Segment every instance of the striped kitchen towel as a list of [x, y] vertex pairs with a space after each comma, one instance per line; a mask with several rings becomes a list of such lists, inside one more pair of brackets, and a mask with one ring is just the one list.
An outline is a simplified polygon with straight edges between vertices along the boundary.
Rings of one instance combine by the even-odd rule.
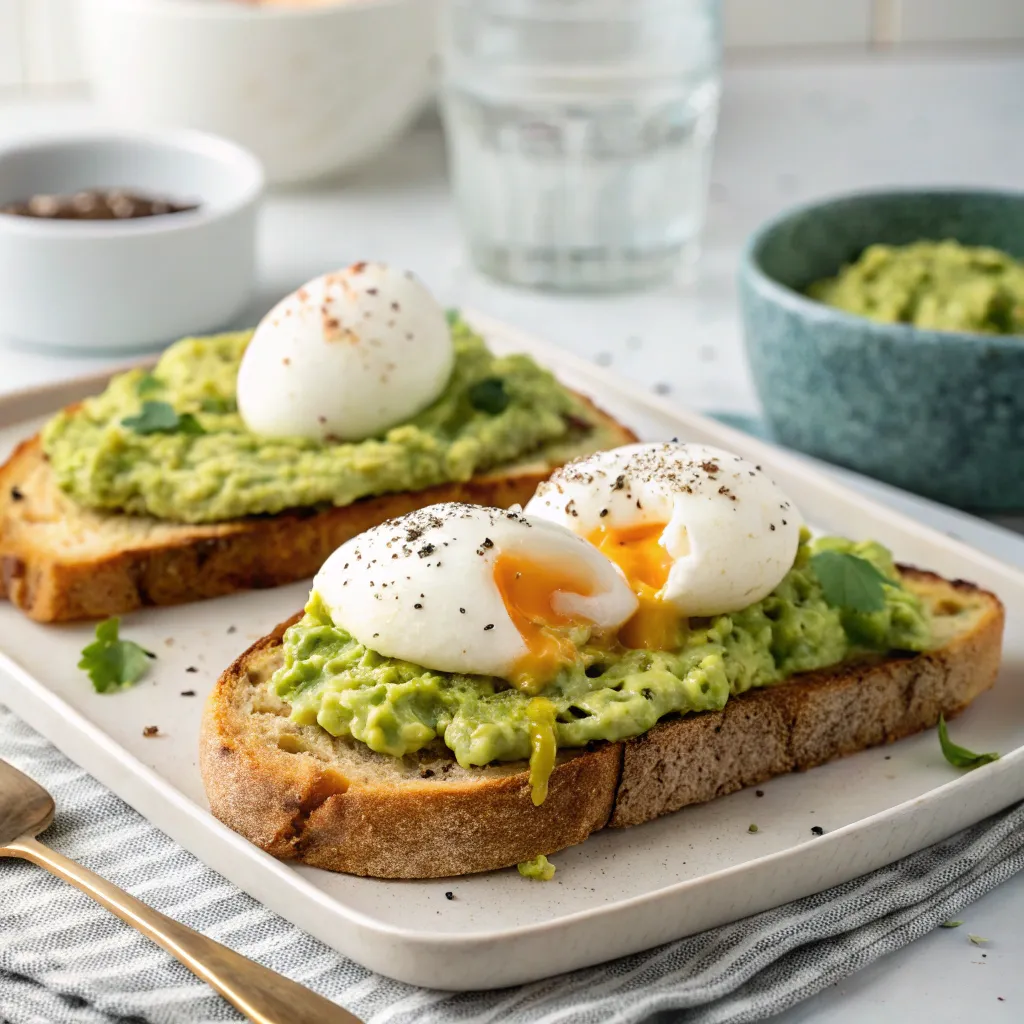
[[[343, 957], [264, 908], [171, 841], [4, 708], [0, 707], [0, 755], [50, 789], [60, 810], [44, 841], [172, 916], [336, 1000], [370, 1024], [432, 1024], [436, 1022], [539, 1024], [627, 1024], [672, 1010], [672, 1020], [706, 1024], [763, 1020], [926, 933], [1024, 867], [1024, 804], [1005, 811], [933, 847], [855, 881], [759, 915], [608, 964], [512, 989], [456, 994], [420, 989], [379, 976]], [[236, 1013], [169, 956], [73, 889], [37, 867], [15, 860], [0, 860], [0, 1020], [10, 1024], [191, 1024], [240, 1019]]]

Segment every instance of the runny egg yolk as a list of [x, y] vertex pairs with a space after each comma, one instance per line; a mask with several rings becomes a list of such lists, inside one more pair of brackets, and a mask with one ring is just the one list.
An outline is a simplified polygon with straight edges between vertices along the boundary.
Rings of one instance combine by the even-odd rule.
[[592, 596], [593, 590], [590, 580], [573, 575], [565, 566], [538, 564], [516, 554], [500, 553], [494, 562], [494, 579], [508, 614], [527, 647], [527, 653], [519, 659], [511, 679], [516, 688], [528, 693], [536, 693], [552, 680], [560, 668], [573, 662], [577, 656], [577, 648], [559, 628], [590, 624], [591, 620], [558, 612], [553, 606], [555, 594], [561, 592]]
[[657, 523], [618, 528], [600, 526], [588, 538], [593, 545], [620, 568], [639, 601], [638, 610], [619, 631], [619, 640], [625, 647], [655, 650], [666, 650], [676, 647], [680, 617], [673, 606], [659, 596], [668, 579], [674, 559], [659, 542], [667, 523]]

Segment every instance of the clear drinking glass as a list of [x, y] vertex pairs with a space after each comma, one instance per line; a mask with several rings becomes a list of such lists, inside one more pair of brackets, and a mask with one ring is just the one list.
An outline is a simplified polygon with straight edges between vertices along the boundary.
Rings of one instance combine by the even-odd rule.
[[626, 288], [666, 277], [696, 259], [706, 204], [709, 168], [720, 94], [721, 25], [719, 0], [447, 0], [442, 19], [443, 106], [455, 197], [472, 258], [487, 274], [516, 284], [561, 290], [608, 290]]

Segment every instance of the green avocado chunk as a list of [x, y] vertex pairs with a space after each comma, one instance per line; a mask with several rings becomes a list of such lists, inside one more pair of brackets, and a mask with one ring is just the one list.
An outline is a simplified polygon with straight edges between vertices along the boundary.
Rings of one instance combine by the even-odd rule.
[[[737, 613], [690, 621], [674, 651], [655, 651], [593, 646], [585, 629], [574, 636], [579, 655], [540, 694], [555, 706], [555, 737], [558, 748], [581, 747], [592, 741], [613, 741], [642, 734], [668, 714], [720, 710], [732, 695], [782, 682], [797, 673], [831, 666], [860, 653], [926, 649], [932, 637], [927, 613], [917, 597], [902, 587], [888, 550], [876, 543], [824, 537], [810, 544], [803, 539], [793, 567], [769, 596]], [[271, 689], [291, 706], [295, 722], [319, 725], [334, 736], [350, 736], [379, 752], [401, 758], [440, 737], [463, 767], [531, 757], [530, 697], [498, 678], [433, 672], [411, 663], [385, 657], [359, 643], [333, 621], [314, 590], [302, 619], [286, 631], [283, 641], [284, 662], [268, 682]], [[869, 561], [890, 582], [880, 583], [885, 603], [878, 611], [858, 612], [829, 605], [814, 571], [811, 555], [824, 550], [844, 552]]]
[[997, 334], [1024, 334], [1024, 264], [994, 248], [965, 246], [951, 240], [938, 242], [923, 241], [903, 246], [872, 245], [834, 277], [815, 282], [806, 290], [809, 296], [831, 306], [881, 322], [911, 324], [926, 329]]
[[539, 881], [550, 881], [554, 876], [556, 869], [555, 865], [551, 863], [545, 855], [541, 854], [528, 861], [522, 862], [517, 865], [520, 875], [526, 878]]
[[178, 522], [201, 523], [320, 505], [344, 506], [369, 495], [420, 489], [470, 478], [475, 473], [519, 459], [538, 448], [573, 441], [573, 431], [591, 418], [584, 405], [526, 355], [494, 356], [465, 323], [457, 319], [451, 329], [456, 355], [454, 370], [443, 394], [424, 411], [380, 436], [350, 443], [323, 443], [301, 438], [269, 440], [248, 432], [235, 406], [235, 381], [251, 332], [184, 339], [169, 347], [151, 373], [135, 370], [116, 376], [101, 395], [86, 400], [78, 409], [59, 413], [43, 430], [43, 445], [61, 490], [83, 506], [149, 515]]

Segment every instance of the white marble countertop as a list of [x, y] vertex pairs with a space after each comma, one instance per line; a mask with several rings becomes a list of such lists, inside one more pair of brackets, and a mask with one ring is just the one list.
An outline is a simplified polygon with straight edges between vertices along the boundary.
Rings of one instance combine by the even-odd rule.
[[[749, 230], [784, 206], [813, 197], [870, 186], [944, 184], [1019, 188], [1024, 152], [1019, 100], [1024, 93], [1024, 54], [845, 56], [838, 51], [824, 59], [794, 58], [732, 66], [727, 71], [704, 257], [694, 282], [634, 295], [599, 298], [567, 298], [506, 289], [480, 277], [466, 264], [447, 188], [442, 140], [435, 118], [428, 117], [390, 152], [341, 183], [269, 195], [260, 230], [260, 291], [242, 322], [251, 322], [282, 295], [313, 275], [358, 259], [380, 259], [414, 268], [447, 303], [472, 306], [546, 337], [694, 408], [750, 413], [758, 407], [742, 356], [733, 281], [738, 252]], [[1024, 874], [964, 911], [965, 928], [937, 931], [776, 1018], [789, 1024], [843, 1024], [868, 1020], [931, 1024], [968, 1020], [1016, 1022], [1024, 1013]], [[55, 356], [0, 345], [0, 392], [96, 370], [124, 361], [123, 357]], [[0, 137], [100, 121], [100, 116], [80, 100], [35, 99], [0, 104]], [[967, 941], [968, 932], [991, 938], [983, 950]]]

